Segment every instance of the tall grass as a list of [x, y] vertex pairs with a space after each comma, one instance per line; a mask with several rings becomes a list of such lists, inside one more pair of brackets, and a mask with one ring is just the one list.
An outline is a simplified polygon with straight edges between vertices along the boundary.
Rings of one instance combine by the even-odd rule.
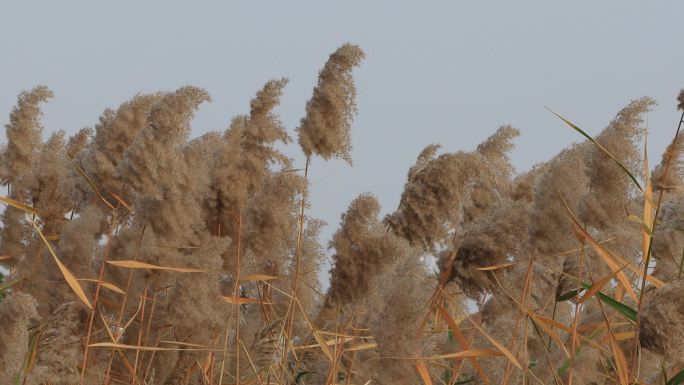
[[[275, 112], [287, 80], [272, 80], [256, 93], [246, 114], [233, 118], [227, 130], [191, 138], [189, 123], [198, 105], [211, 99], [205, 90], [188, 86], [174, 91], [134, 96], [116, 109], [105, 110], [97, 123], [69, 138], [55, 131], [44, 142], [40, 105], [54, 96], [45, 86], [22, 92], [6, 126], [7, 143], [1, 150], [0, 177], [7, 190], [0, 234], [0, 263], [11, 271], [0, 283], [0, 384], [243, 384], [677, 384], [684, 383], [684, 193], [684, 167], [679, 123], [672, 143], [657, 166], [649, 168], [644, 117], [655, 102], [647, 97], [630, 102], [595, 138], [558, 113], [559, 121], [586, 139], [525, 172], [515, 172], [508, 159], [518, 129], [504, 125], [472, 151], [441, 153], [438, 145], [428, 145], [409, 171], [397, 210], [381, 219], [379, 200], [367, 192], [352, 201], [330, 243], [333, 259], [330, 289], [322, 292], [317, 278], [325, 252], [317, 237], [322, 226], [308, 200], [308, 170], [330, 157], [351, 161], [351, 126], [356, 110], [353, 71], [365, 56], [358, 47], [344, 43], [325, 63], [296, 132], [306, 163], [299, 166], [278, 150], [293, 141]], [[422, 262], [429, 257], [437, 259], [437, 272]]]

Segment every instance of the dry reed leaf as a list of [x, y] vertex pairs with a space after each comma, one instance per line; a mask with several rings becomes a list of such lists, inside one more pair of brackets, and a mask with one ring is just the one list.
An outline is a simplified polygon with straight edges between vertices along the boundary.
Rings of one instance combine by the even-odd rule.
[[269, 302], [264, 302], [258, 299], [245, 297], [233, 296], [221, 296], [222, 299], [226, 302], [230, 304], [266, 304], [271, 305], [275, 303]]
[[92, 181], [86, 174], [84, 170], [74, 161], [72, 161], [73, 164], [76, 168], [78, 173], [85, 179], [88, 184], [93, 190], [94, 192], [102, 201], [106, 205], [112, 210], [116, 210], [116, 208], [106, 199], [104, 197], [100, 192], [99, 190]]
[[[583, 331], [591, 331], [604, 328], [607, 325], [604, 323], [595, 323], [597, 324], [593, 324], [578, 326], [578, 330]], [[612, 328], [613, 327], [624, 326], [631, 325], [631, 323], [625, 322], [614, 322], [610, 324]]]
[[[450, 315], [442, 305], [438, 306], [438, 310], [440, 314], [447, 322], [453, 334], [456, 338], [459, 344], [464, 351], [470, 350], [470, 345], [465, 337], [461, 331], [458, 324]], [[470, 360], [471, 364], [476, 370], [483, 381], [487, 385], [489, 385], [489, 380], [480, 364], [479, 363], [476, 357], [471, 357]]]
[[49, 242], [44, 236], [35, 221], [31, 220], [32, 225], [43, 241], [47, 247], [55, 262], [58, 266], [67, 283], [78, 297], [89, 309], [93, 308], [87, 296], [75, 277], [62, 263], [60, 259], [57, 256]]
[[99, 310], [99, 316], [105, 327], [104, 329], [105, 329], [110, 338], [113, 343], [117, 343], [117, 339], [112, 332], [112, 329], [107, 321], [104, 316], [103, 312]]
[[349, 352], [358, 351], [376, 348], [378, 346], [377, 343], [363, 343], [365, 344], [360, 344], [352, 346], [343, 350], [346, 352]]
[[[618, 341], [630, 340], [636, 337], [636, 332], [634, 331], [628, 331], [626, 332], [622, 332], [614, 333], [615, 339]], [[604, 339], [605, 342], [609, 342], [609, 336], [606, 336]]]
[[30, 341], [29, 350], [27, 356], [24, 373], [25, 375], [29, 373], [35, 364], [38, 352], [39, 344], [42, 331], [40, 331], [33, 336], [32, 336]]
[[211, 375], [211, 371], [214, 361], [214, 354], [213, 352], [209, 352], [202, 365], [200, 365], [201, 373], [202, 371], [203, 380], [205, 384], [211, 384], [212, 382]]
[[522, 371], [522, 366], [512, 353], [502, 344], [488, 334], [476, 323], [471, 321], [471, 324], [488, 340], [515, 366]]
[[665, 286], [665, 282], [664, 282], [657, 278], [651, 275], [645, 274], [644, 275], [644, 271], [635, 266], [632, 262], [624, 260], [619, 254], [611, 253], [618, 263], [626, 265], [628, 269], [634, 273], [639, 275], [643, 280], [644, 276], [646, 280], [651, 283], [657, 288], [661, 288]]
[[319, 332], [304, 309], [302, 308], [301, 304], [297, 298], [295, 298], [295, 302], [296, 302], [302, 314], [316, 341], [326, 357], [330, 362], [333, 362], [333, 355], [328, 346], [325, 340]]
[[183, 346], [187, 346], [197, 348], [207, 349], [208, 347], [204, 345], [191, 343], [178, 341], [162, 340], [160, 340], [159, 343], [171, 344], [176, 345]]
[[569, 352], [563, 343], [562, 340], [557, 332], [547, 325], [547, 322], [543, 321], [533, 312], [517, 300], [502, 286], [497, 279], [497, 282], [502, 291], [531, 319], [533, 323], [539, 327], [543, 331], [551, 337], [556, 343], [561, 348], [568, 358], [570, 358], [570, 354]]
[[[420, 360], [434, 360], [451, 359], [472, 358], [483, 357], [487, 357], [506, 356], [503, 352], [499, 350], [486, 349], [482, 348], [473, 349], [457, 352], [431, 356], [425, 357], [420, 358]], [[516, 360], [514, 364], [518, 362]]]
[[39, 214], [38, 210], [33, 207], [24, 204], [8, 197], [0, 197], [0, 202], [18, 209], [30, 214], [36, 215], [40, 215]]
[[538, 327], [552, 338], [557, 345], [561, 347], [567, 358], [570, 358], [570, 353], [565, 346], [559, 334], [548, 325], [544, 322], [541, 322], [537, 316], [529, 311], [527, 311], [528, 315]]
[[262, 274], [255, 274], [253, 275], [249, 275], [244, 277], [240, 277], [239, 281], [267, 281], [279, 279], [279, 277], [275, 276], [268, 275]]
[[[372, 339], [374, 337], [370, 336], [357, 336], [332, 332], [322, 330], [318, 331], [323, 335], [335, 336], [336, 337], [345, 338], [350, 337], [355, 339], [358, 338], [368, 338]], [[363, 331], [369, 331], [369, 329], [356, 328], [352, 327], [351, 328], [352, 330]]]
[[166, 348], [151, 346], [144, 346], [123, 344], [104, 342], [95, 343], [87, 345], [94, 348], [100, 347], [111, 348], [126, 350], [156, 351], [207, 351], [222, 352], [222, 349], [200, 348]]
[[617, 272], [617, 277], [619, 281], [624, 287], [629, 295], [636, 301], [638, 301], [636, 294], [629, 281], [625, 273], [621, 271], [612, 252], [600, 244], [589, 234], [586, 231], [578, 222], [562, 195], [561, 196], [564, 205], [569, 215], [576, 235], [579, 241], [582, 242], [587, 241], [590, 245], [604, 261], [611, 268], [613, 272]]
[[[579, 241], [587, 240], [595, 251], [603, 258], [613, 271], [619, 269], [618, 264], [626, 265], [628, 269], [637, 274], [643, 279], [644, 278], [658, 288], [662, 288], [665, 284], [664, 282], [650, 275], [646, 274], [632, 263], [628, 261], [604, 247], [584, 230], [571, 211], [564, 199], [563, 200], [564, 206], [568, 212], [573, 223], [573, 229]], [[629, 283], [624, 272], [619, 272], [618, 277], [621, 283]], [[625, 286], [626, 291], [636, 300], [636, 295], [630, 285]]]
[[[356, 339], [361, 337], [344, 337], [343, 341], [339, 339], [334, 339], [326, 340], [325, 343], [326, 345], [330, 346], [342, 344]], [[298, 346], [293, 347], [290, 349], [297, 350], [308, 349], [318, 347], [318, 343], [314, 344]], [[322, 330], [319, 333], [323, 334]]]
[[[573, 329], [555, 320], [546, 318], [541, 316], [536, 315], [536, 319], [553, 327], [555, 327], [569, 334], [573, 334]], [[577, 337], [578, 337], [590, 345], [599, 350], [605, 350], [601, 345], [584, 335], [577, 332]], [[579, 326], [576, 330], [593, 331], [605, 327], [605, 324], [601, 323], [603, 324], [594, 325], [590, 328], [584, 328], [583, 326]], [[615, 323], [612, 325], [630, 325], [627, 323]]]
[[594, 296], [609, 282], [619, 273], [627, 266], [623, 265], [619, 270], [613, 272], [607, 276], [601, 279], [590, 287], [582, 298], [578, 301], [580, 304], [585, 302]]
[[415, 365], [419, 374], [425, 385], [433, 385], [433, 383], [429, 374], [429, 372], [426, 366], [421, 362], [419, 361], [415, 363]]
[[541, 322], [560, 329], [568, 333], [572, 333], [572, 328], [569, 327], [556, 320], [547, 318], [540, 316], [536, 315], [536, 319]]
[[492, 266], [480, 267], [474, 267], [474, 269], [482, 271], [490, 271], [497, 270], [503, 268], [509, 267], [515, 265], [515, 263], [511, 263], [506, 263]]
[[629, 385], [628, 374], [628, 368], [626, 358], [614, 334], [610, 331], [611, 346], [616, 363], [616, 367], [621, 385]]
[[161, 270], [165, 270], [183, 273], [195, 273], [208, 272], [212, 270], [207, 269], [188, 268], [180, 267], [175, 267], [159, 266], [143, 262], [132, 260], [110, 260], [105, 262], [115, 266], [133, 269], [142, 269]]
[[14, 257], [7, 255], [3, 255], [1, 256], [0, 257], [0, 261], [5, 260], [13, 259]]
[[115, 285], [111, 283], [105, 281], [101, 281], [94, 279], [76, 279], [79, 281], [93, 282], [98, 283], [103, 287], [120, 294], [125, 295], [126, 293], [121, 289]]
[[122, 198], [116, 194], [112, 192], [109, 192], [110, 195], [118, 202], [130, 212], [133, 213], [133, 210], [131, 206]]

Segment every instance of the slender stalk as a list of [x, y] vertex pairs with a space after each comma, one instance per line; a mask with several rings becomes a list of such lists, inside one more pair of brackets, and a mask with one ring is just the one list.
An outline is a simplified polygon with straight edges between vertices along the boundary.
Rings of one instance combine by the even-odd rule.
[[[141, 344], [144, 331], [144, 319], [147, 295], [148, 288], [146, 283], [143, 294], [143, 301], [140, 319], [139, 336], [138, 334], [137, 345], [140, 346]], [[140, 349], [136, 349], [136, 352], [134, 366], [134, 378], [136, 378], [138, 373], [137, 372], [139, 361], [140, 353]]]
[[235, 337], [236, 369], [236, 385], [240, 385], [240, 304], [238, 300], [239, 293], [240, 265], [240, 254], [241, 232], [242, 217], [240, 212], [238, 219], [238, 234], [237, 241], [236, 264], [236, 270], [235, 283], [233, 292], [233, 296], [235, 299]]
[[[128, 297], [128, 293], [131, 286], [134, 269], [130, 269], [128, 277], [125, 291], [124, 296], [117, 320], [117, 324], [119, 327], [122, 323], [123, 317], [127, 303]], [[113, 363], [114, 355], [114, 350], [112, 350], [110, 356], [107, 372], [106, 372], [104, 384], [109, 385], [111, 381], [111, 371]], [[140, 248], [145, 232], [146, 228], [147, 227], [143, 226], [140, 237], [138, 243], [136, 253], [133, 260], [137, 260], [139, 256]]]
[[107, 242], [100, 268], [95, 294], [92, 305], [93, 307], [90, 313], [86, 338], [84, 349], [84, 353], [80, 381], [80, 385], [84, 384], [85, 375], [87, 366], [87, 361], [88, 357], [91, 334], [94, 321], [95, 312], [97, 311], [97, 306], [102, 282], [104, 278], [104, 271], [106, 262], [108, 259], [113, 235], [116, 228], [118, 219], [117, 214], [119, 204], [117, 201], [117, 207], [113, 212], [112, 223], [109, 230]]
[[[307, 197], [307, 192], [306, 188], [303, 192], [302, 197], [300, 208], [298, 228], [298, 236], [296, 245], [295, 256], [295, 277], [293, 283], [293, 292], [295, 299], [297, 296], [297, 289], [301, 266], [301, 261], [302, 246], [304, 223], [304, 216], [305, 208]], [[307, 156], [304, 174], [305, 181], [308, 181], [308, 174], [310, 162], [310, 156]]]
[[579, 297], [582, 286], [581, 287], [582, 279], [582, 267], [584, 263], [585, 256], [584, 239], [581, 243], [581, 249], [579, 257], [579, 261], [577, 283], [575, 306], [575, 312], [572, 325], [571, 344], [571, 350], [570, 365], [568, 377], [568, 385], [572, 385], [573, 376], [577, 347], [577, 330], [579, 319], [580, 308]]
[[[237, 385], [240, 385], [239, 370], [239, 320], [239, 307], [238, 294], [240, 270], [240, 259], [241, 227], [242, 217], [240, 212], [238, 219], [238, 228], [236, 258], [236, 266], [235, 283], [232, 294], [235, 301], [235, 316], [236, 324], [235, 328], [236, 332], [235, 334], [236, 348], [236, 381]], [[230, 324], [231, 317], [229, 315], [225, 333], [223, 355], [219, 377], [219, 385], [223, 385], [223, 378], [228, 347]], [[220, 223], [217, 228], [217, 231], [220, 237], [221, 231]]]
[[[527, 269], [525, 277], [525, 283], [522, 295], [521, 296], [521, 304], [525, 307], [529, 292], [531, 289], [533, 266], [535, 259], [534, 255], [530, 259]], [[518, 311], [516, 314], [516, 319], [512, 337], [509, 349], [513, 352], [515, 351], [515, 347], [518, 329], [520, 323], [520, 319], [522, 315], [522, 311]], [[506, 368], [504, 375], [503, 384], [507, 385], [513, 370], [512, 364], [509, 359]], [[527, 324], [525, 324], [525, 335], [527, 331]]]
[[[287, 365], [287, 360], [290, 342], [293, 328], [294, 314], [294, 302], [297, 298], [298, 287], [298, 283], [301, 267], [301, 253], [304, 225], [304, 216], [307, 197], [307, 189], [305, 188], [302, 194], [298, 225], [298, 233], [295, 252], [295, 269], [292, 287], [292, 295], [288, 309], [287, 318], [285, 322], [285, 326], [286, 332], [284, 349], [282, 358], [284, 361], [281, 367], [281, 373]], [[310, 156], [307, 155], [304, 172], [304, 179], [306, 183], [308, 180], [308, 174], [310, 163]]]

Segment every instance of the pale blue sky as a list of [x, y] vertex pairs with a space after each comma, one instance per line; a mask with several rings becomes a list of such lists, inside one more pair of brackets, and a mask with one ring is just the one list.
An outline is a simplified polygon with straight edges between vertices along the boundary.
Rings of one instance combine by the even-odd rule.
[[676, 121], [675, 98], [684, 81], [684, 2], [680, 1], [452, 1], [186, 1], [17, 1], [0, 4], [0, 115], [4, 123], [19, 91], [44, 83], [55, 91], [56, 97], [45, 108], [45, 130], [63, 129], [70, 133], [95, 122], [104, 108], [114, 107], [136, 93], [174, 89], [187, 83], [207, 88], [214, 101], [202, 106], [193, 124], [195, 137], [209, 130], [224, 130], [232, 116], [248, 111], [250, 97], [269, 79], [283, 76], [291, 79], [278, 110], [292, 135], [326, 56], [346, 40], [360, 45], [368, 54], [357, 74], [359, 114], [353, 126], [354, 166], [315, 159], [312, 165], [312, 212], [330, 223], [322, 240], [326, 244], [348, 202], [363, 191], [377, 194], [387, 212], [395, 208], [409, 168], [424, 145], [437, 141], [448, 151], [472, 148], [500, 125], [510, 123], [522, 130], [511, 158], [520, 171], [551, 156], [567, 144], [580, 139], [541, 106], [545, 104], [575, 121], [591, 133], [597, 133], [629, 100], [648, 94], [660, 103], [649, 117], [651, 153], [654, 161], [673, 134]]

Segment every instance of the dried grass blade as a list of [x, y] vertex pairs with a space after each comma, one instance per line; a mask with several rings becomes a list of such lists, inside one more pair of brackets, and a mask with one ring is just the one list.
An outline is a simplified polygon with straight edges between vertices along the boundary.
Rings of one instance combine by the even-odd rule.
[[30, 372], [34, 365], [37, 357], [39, 342], [42, 334], [41, 330], [35, 334], [35, 335], [31, 337], [26, 362], [24, 366], [24, 374], [26, 375]]
[[499, 350], [485, 349], [481, 348], [472, 349], [458, 352], [431, 356], [420, 358], [422, 360], [431, 360], [454, 359], [470, 358], [485, 357], [490, 357], [505, 356], [505, 354]]
[[222, 299], [226, 302], [230, 304], [236, 304], [240, 305], [245, 304], [272, 304], [274, 303], [268, 302], [262, 302], [261, 300], [253, 298], [234, 296], [221, 296]]
[[422, 380], [425, 385], [433, 385], [433, 383], [429, 374], [429, 372], [427, 368], [421, 361], [415, 363], [416, 368]]
[[7, 205], [18, 209], [30, 214], [36, 215], [40, 215], [39, 214], [38, 210], [31, 206], [27, 205], [15, 200], [8, 197], [0, 197], [0, 202], [1, 202]]
[[191, 343], [178, 341], [164, 340], [160, 340], [159, 343], [171, 344], [175, 345], [192, 347], [197, 348], [207, 349], [208, 347], [204, 345]]
[[138, 261], [132, 260], [109, 260], [105, 262], [115, 266], [133, 269], [142, 269], [161, 270], [165, 270], [183, 273], [195, 273], [208, 272], [212, 270], [206, 269], [176, 267], [160, 266]]
[[622, 332], [614, 333], [615, 339], [618, 341], [630, 340], [636, 337], [636, 335], [635, 331], [628, 331], [626, 332]]
[[587, 291], [585, 295], [578, 301], [580, 304], [585, 302], [592, 298], [593, 296], [598, 294], [603, 287], [609, 282], [619, 273], [627, 266], [623, 265], [619, 270], [613, 272], [592, 285]]
[[276, 280], [280, 278], [276, 276], [275, 276], [260, 274], [253, 274], [255, 275], [250, 275], [242, 277], [240, 277], [240, 281], [265, 281]]
[[[443, 318], [446, 320], [453, 334], [456, 338], [458, 343], [464, 351], [470, 350], [470, 345], [465, 337], [461, 331], [458, 324], [450, 315], [442, 305], [438, 306], [438, 310]], [[472, 357], [470, 360], [471, 364], [476, 370], [478, 374], [485, 384], [490, 384], [488, 377], [479, 363], [476, 357]]]
[[[568, 333], [572, 333], [572, 328], [571, 328], [556, 320], [551, 319], [536, 315], [536, 320], [562, 330]], [[603, 326], [603, 324], [600, 325]]]
[[74, 161], [72, 161], [73, 164], [77, 170], [78, 173], [85, 179], [88, 184], [93, 190], [98, 197], [113, 211], [117, 209], [106, 199], [104, 197], [100, 192], [99, 190], [91, 180], [86, 174], [84, 170]]
[[112, 192], [109, 192], [110, 195], [118, 202], [130, 212], [133, 213], [133, 210], [131, 206], [122, 198], [116, 194]]
[[32, 225], [43, 241], [47, 247], [54, 260], [61, 272], [65, 279], [67, 283], [77, 296], [89, 309], [93, 308], [87, 296], [78, 281], [72, 273], [63, 265], [61, 261], [57, 256], [49, 242], [44, 236], [42, 232], [38, 226], [35, 221], [31, 220]]
[[508, 267], [515, 265], [515, 263], [511, 263], [513, 262], [509, 263], [506, 263], [497, 265], [482, 267], [475, 267], [476, 270], [485, 271], [489, 271], [496, 270]]
[[[339, 337], [341, 338], [330, 339], [325, 341], [326, 345], [330, 346], [347, 343], [358, 338], [355, 337]], [[308, 345], [293, 347], [293, 349], [302, 349], [313, 348], [318, 347], [318, 344], [311, 344], [313, 345]], [[323, 334], [322, 331], [319, 331], [319, 334]]]
[[125, 292], [121, 289], [115, 285], [109, 282], [105, 281], [100, 281], [96, 279], [87, 279], [81, 278], [83, 279], [78, 279], [78, 281], [93, 282], [98, 283], [103, 287], [120, 294], [125, 295]]
[[311, 320], [306, 312], [301, 306], [301, 305], [296, 297], [295, 300], [306, 322], [313, 334], [316, 341], [326, 357], [330, 362], [334, 361], [332, 352], [330, 350], [325, 340], [319, 332]]
[[565, 346], [562, 341], [559, 334], [548, 325], [540, 320], [537, 316], [530, 312], [528, 312], [528, 315], [535, 324], [543, 331], [551, 337], [557, 345], [561, 347], [566, 356], [566, 357], [570, 358], [570, 353]]
[[616, 364], [616, 367], [621, 385], [629, 385], [628, 376], [628, 372], [626, 358], [617, 340], [610, 330], [611, 345]]
[[636, 301], [638, 301], [637, 296], [628, 279], [625, 273], [621, 271], [612, 253], [606, 248], [600, 244], [580, 225], [567, 204], [564, 198], [561, 196], [565, 207], [570, 216], [573, 226], [573, 228], [579, 240], [588, 242], [590, 245], [603, 260], [608, 264], [612, 271], [617, 272], [617, 277], [619, 281], [625, 288], [628, 294]]
[[488, 334], [475, 322], [471, 321], [471, 324], [488, 340], [515, 366], [522, 371], [522, 366], [512, 353], [502, 344]]
[[365, 344], [360, 344], [352, 346], [343, 350], [346, 352], [350, 352], [363, 350], [372, 349], [377, 347], [377, 343], [363, 343]]
[[166, 348], [151, 346], [147, 346], [131, 345], [115, 343], [103, 342], [89, 344], [88, 346], [93, 348], [100, 347], [112, 348], [126, 350], [156, 351], [212, 351], [221, 352], [221, 349], [199, 348]]

